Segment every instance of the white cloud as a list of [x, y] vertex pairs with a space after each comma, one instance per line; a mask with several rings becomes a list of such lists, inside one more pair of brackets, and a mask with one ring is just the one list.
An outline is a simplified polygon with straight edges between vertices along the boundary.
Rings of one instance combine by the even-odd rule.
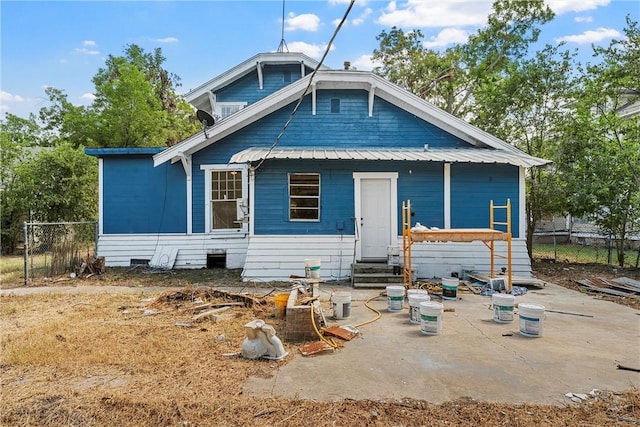
[[364, 23], [366, 19], [370, 16], [372, 12], [372, 8], [367, 8], [356, 18], [355, 18], [351, 21], [354, 26], [358, 26]]
[[5, 112], [9, 111], [9, 107], [5, 105], [1, 104], [0, 105], [0, 112]]
[[[327, 45], [323, 43], [324, 44], [311, 44], [304, 42], [298, 42], [287, 43], [290, 52], [298, 52], [303, 53], [315, 59], [319, 60], [325, 52]], [[334, 45], [332, 45], [331, 50], [335, 49]]]
[[576, 16], [574, 19], [575, 22], [580, 23], [589, 23], [593, 21], [593, 18], [590, 16]]
[[374, 68], [383, 65], [379, 62], [372, 60], [372, 55], [368, 54], [363, 54], [354, 61], [351, 61], [351, 64], [355, 69], [365, 71], [369, 71]]
[[74, 50], [78, 53], [86, 55], [98, 55], [100, 54], [99, 50], [94, 49], [94, 47], [98, 45], [95, 41], [91, 40], [85, 40], [81, 42], [82, 46], [82, 47], [77, 48]]
[[594, 30], [590, 30], [586, 31], [581, 34], [564, 36], [563, 37], [555, 38], [555, 42], [565, 42], [581, 44], [594, 43], [620, 36], [620, 32], [611, 28], [607, 28], [601, 27]]
[[294, 13], [290, 12], [288, 16], [285, 20], [286, 25], [285, 30], [288, 31], [302, 30], [307, 31], [317, 31], [320, 23], [320, 19], [317, 15], [313, 14], [307, 14], [295, 15]]
[[0, 101], [7, 102], [25, 102], [26, 100], [22, 96], [18, 95], [14, 95], [8, 92], [4, 91], [0, 91]]
[[605, 6], [609, 4], [611, 0], [547, 0], [546, 3], [556, 14], [560, 15], [567, 12], [579, 12], [589, 10], [593, 10], [601, 6]]
[[82, 47], [84, 48], [77, 48], [74, 50], [78, 53], [84, 54], [85, 55], [98, 55], [101, 53], [97, 50], [93, 50], [89, 49]]
[[439, 28], [446, 27], [479, 26], [485, 24], [488, 14], [492, 11], [491, 2], [485, 1], [453, 0], [436, 2], [419, 0], [409, 0], [405, 3], [398, 4], [394, 1], [390, 2], [376, 23], [387, 26], [395, 26], [403, 28]]
[[161, 43], [176, 43], [179, 41], [178, 38], [174, 37], [167, 37], [163, 38], [153, 39], [155, 41]]
[[80, 99], [93, 102], [96, 98], [96, 96], [92, 93], [85, 93], [80, 96]]
[[446, 28], [438, 33], [438, 35], [430, 38], [429, 40], [422, 43], [423, 47], [427, 48], [442, 47], [452, 44], [465, 43], [468, 39], [469, 35], [467, 31], [455, 28]]

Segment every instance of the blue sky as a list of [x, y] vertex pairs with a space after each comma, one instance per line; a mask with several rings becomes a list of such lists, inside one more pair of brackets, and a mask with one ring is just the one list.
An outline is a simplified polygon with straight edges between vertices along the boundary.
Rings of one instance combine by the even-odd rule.
[[[75, 105], [90, 104], [94, 87], [91, 80], [99, 68], [104, 66], [107, 55], [120, 56], [127, 44], [138, 44], [148, 53], [159, 46], [167, 60], [163, 67], [181, 78], [182, 86], [178, 90], [184, 93], [258, 53], [276, 51], [282, 39], [282, 0], [238, 1], [19, 1], [1, 0], [0, 5], [1, 66], [0, 71], [0, 114], [7, 112], [23, 117], [47, 105], [44, 90], [48, 85], [63, 90]], [[394, 25], [406, 31], [416, 28], [422, 29], [428, 47], [438, 50], [460, 42], [484, 24], [491, 9], [491, 1], [469, 0], [357, 0], [336, 40], [324, 64], [339, 69], [346, 60], [359, 70], [372, 69], [370, 56], [378, 44], [376, 36]], [[612, 38], [622, 38], [626, 15], [630, 14], [633, 20], [640, 21], [640, 3], [636, 0], [548, 0], [547, 4], [556, 12], [556, 18], [542, 29], [541, 42], [555, 44], [564, 39], [568, 48], [579, 48], [581, 62], [591, 60], [592, 44], [607, 45]], [[337, 25], [347, 9], [349, 0], [330, 0], [300, 1], [287, 0], [285, 4], [284, 39], [290, 51], [300, 51], [319, 60]]]

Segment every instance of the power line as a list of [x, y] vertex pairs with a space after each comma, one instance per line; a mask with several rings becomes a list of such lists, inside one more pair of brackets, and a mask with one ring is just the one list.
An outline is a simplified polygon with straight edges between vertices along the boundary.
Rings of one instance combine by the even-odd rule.
[[298, 100], [287, 121], [264, 157], [255, 168], [256, 171], [271, 153], [285, 132], [296, 113], [309, 89], [317, 72], [320, 68], [329, 52], [333, 42], [347, 18], [356, 0], [351, 0], [349, 5], [342, 19], [336, 28], [331, 38], [319, 63], [311, 75], [307, 85]]

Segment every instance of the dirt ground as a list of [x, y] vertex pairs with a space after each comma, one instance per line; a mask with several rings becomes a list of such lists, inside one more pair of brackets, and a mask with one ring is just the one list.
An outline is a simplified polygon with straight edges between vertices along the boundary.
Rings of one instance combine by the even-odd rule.
[[[579, 404], [568, 400], [565, 406], [533, 405], [509, 405], [463, 398], [437, 405], [419, 400], [379, 401], [360, 400], [320, 401], [297, 399], [255, 398], [244, 395], [243, 384], [250, 376], [269, 377], [278, 374], [278, 367], [299, 356], [299, 344], [284, 343], [289, 354], [283, 361], [247, 360], [237, 356], [245, 336], [243, 325], [254, 318], [265, 318], [278, 329], [278, 320], [273, 318], [273, 294], [258, 298], [251, 306], [234, 305], [212, 318], [193, 321], [193, 304], [228, 304], [230, 297], [205, 292], [195, 285], [208, 287], [237, 286], [237, 291], [263, 296], [266, 288], [288, 284], [241, 283], [237, 271], [226, 270], [148, 274], [141, 270], [110, 269], [105, 276], [86, 280], [61, 280], [47, 285], [124, 285], [140, 287], [140, 293], [53, 294], [22, 296], [3, 296], [0, 300], [1, 357], [0, 362], [0, 424], [10, 426], [109, 426], [113, 425], [194, 426], [306, 426], [363, 425], [372, 426], [455, 425], [528, 426], [571, 426], [640, 425], [640, 392], [636, 387], [620, 394], [603, 390]], [[590, 277], [610, 278], [623, 276], [639, 280], [640, 272], [598, 265], [540, 262], [533, 264], [535, 277], [581, 291], [574, 281]], [[595, 295], [640, 309], [640, 298], [614, 298]], [[148, 285], [182, 287], [179, 291], [147, 292]]]

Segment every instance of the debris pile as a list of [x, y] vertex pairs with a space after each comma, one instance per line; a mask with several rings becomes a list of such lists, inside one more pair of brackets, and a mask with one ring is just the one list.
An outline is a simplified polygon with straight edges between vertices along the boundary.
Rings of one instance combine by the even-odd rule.
[[577, 281], [580, 286], [591, 292], [601, 293], [615, 296], [628, 297], [636, 295], [640, 295], [640, 281], [631, 279], [626, 277], [622, 277], [611, 279], [607, 279], [595, 277], [593, 278], [589, 278]]

